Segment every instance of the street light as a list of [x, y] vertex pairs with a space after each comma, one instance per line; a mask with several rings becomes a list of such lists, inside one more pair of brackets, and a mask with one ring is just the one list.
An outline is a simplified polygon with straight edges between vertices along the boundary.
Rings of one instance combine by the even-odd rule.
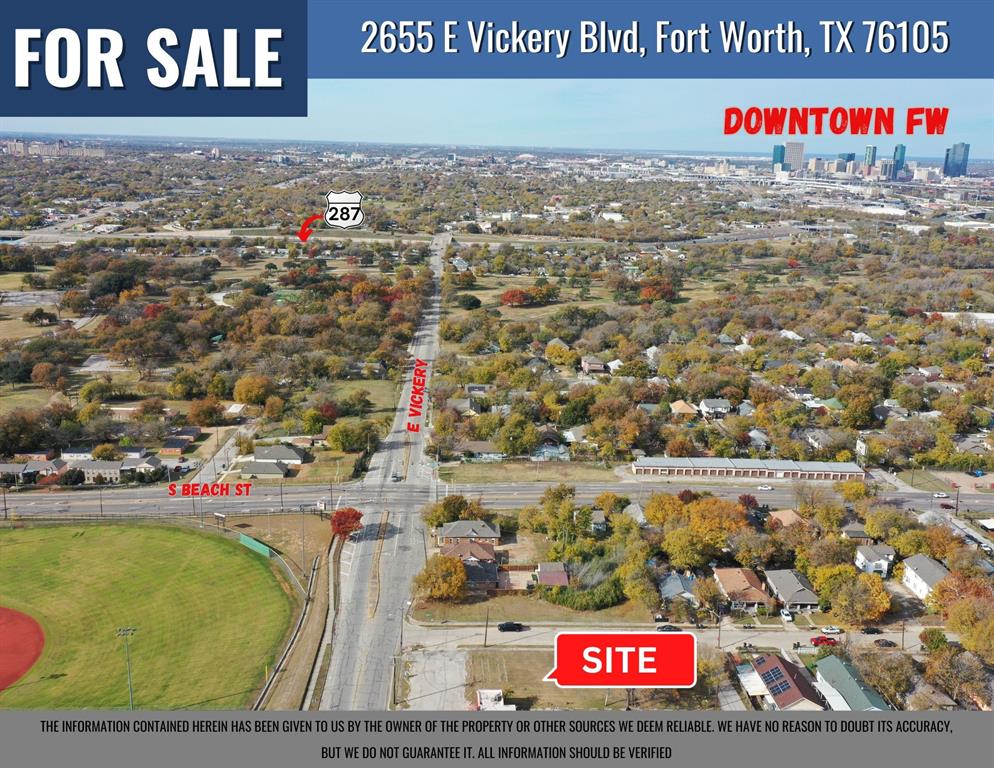
[[134, 627], [121, 627], [116, 631], [117, 636], [123, 638], [125, 647], [127, 668], [129, 697], [129, 706], [131, 711], [134, 711], [134, 697], [132, 675], [132, 670], [130, 658], [129, 639], [138, 629]]

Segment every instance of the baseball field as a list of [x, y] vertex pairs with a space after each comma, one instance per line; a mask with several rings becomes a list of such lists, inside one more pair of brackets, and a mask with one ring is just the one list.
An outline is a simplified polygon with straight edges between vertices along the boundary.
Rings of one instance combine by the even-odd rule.
[[[248, 706], [287, 636], [297, 601], [267, 560], [232, 541], [214, 535], [170, 527], [111, 525], [0, 530], [0, 608], [21, 625], [36, 622], [42, 632], [21, 631], [24, 641], [5, 643], [0, 663], [7, 659], [6, 687], [0, 686], [0, 709], [91, 708], [128, 708], [129, 698], [125, 649], [118, 628], [135, 628], [129, 640], [136, 709], [218, 708], [235, 709]], [[41, 656], [32, 661], [41, 643]]]

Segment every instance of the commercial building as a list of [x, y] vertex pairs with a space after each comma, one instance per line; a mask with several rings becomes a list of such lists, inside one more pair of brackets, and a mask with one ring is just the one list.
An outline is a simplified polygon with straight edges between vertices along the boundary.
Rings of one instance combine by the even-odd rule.
[[902, 144], [897, 144], [894, 149], [893, 158], [894, 165], [893, 169], [894, 177], [898, 174], [905, 168], [906, 146]]
[[876, 161], [877, 147], [874, 145], [867, 145], [864, 154], [864, 165], [866, 169], [870, 169], [875, 165]]
[[779, 144], [773, 146], [772, 165], [775, 169], [778, 164], [783, 165], [786, 161], [786, 146]]
[[946, 150], [943, 168], [943, 174], [948, 177], [957, 177], [966, 176], [969, 156], [970, 145], [966, 143], [957, 143]]
[[832, 462], [715, 458], [717, 457], [694, 458], [641, 457], [631, 464], [633, 473], [637, 475], [659, 476], [728, 477], [762, 479], [819, 480], [839, 481], [865, 478], [865, 471], [853, 462]]
[[804, 142], [785, 142], [785, 159], [791, 170], [799, 171], [803, 168], [804, 146]]

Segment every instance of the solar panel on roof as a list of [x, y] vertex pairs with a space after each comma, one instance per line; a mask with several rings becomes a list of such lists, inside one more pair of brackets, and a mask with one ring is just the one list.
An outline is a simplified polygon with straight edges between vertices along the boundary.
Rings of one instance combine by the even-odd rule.
[[762, 681], [767, 685], [783, 678], [783, 672], [781, 668], [777, 667], [762, 674], [761, 677]]
[[769, 689], [771, 695], [776, 696], [790, 689], [790, 683], [785, 680], [778, 683]]

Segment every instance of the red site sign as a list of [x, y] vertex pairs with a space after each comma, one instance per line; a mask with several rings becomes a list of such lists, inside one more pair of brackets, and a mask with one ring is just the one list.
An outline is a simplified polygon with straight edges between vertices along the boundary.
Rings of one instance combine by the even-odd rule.
[[561, 632], [556, 635], [554, 665], [543, 681], [554, 681], [559, 688], [692, 688], [696, 683], [697, 637], [689, 632]]

